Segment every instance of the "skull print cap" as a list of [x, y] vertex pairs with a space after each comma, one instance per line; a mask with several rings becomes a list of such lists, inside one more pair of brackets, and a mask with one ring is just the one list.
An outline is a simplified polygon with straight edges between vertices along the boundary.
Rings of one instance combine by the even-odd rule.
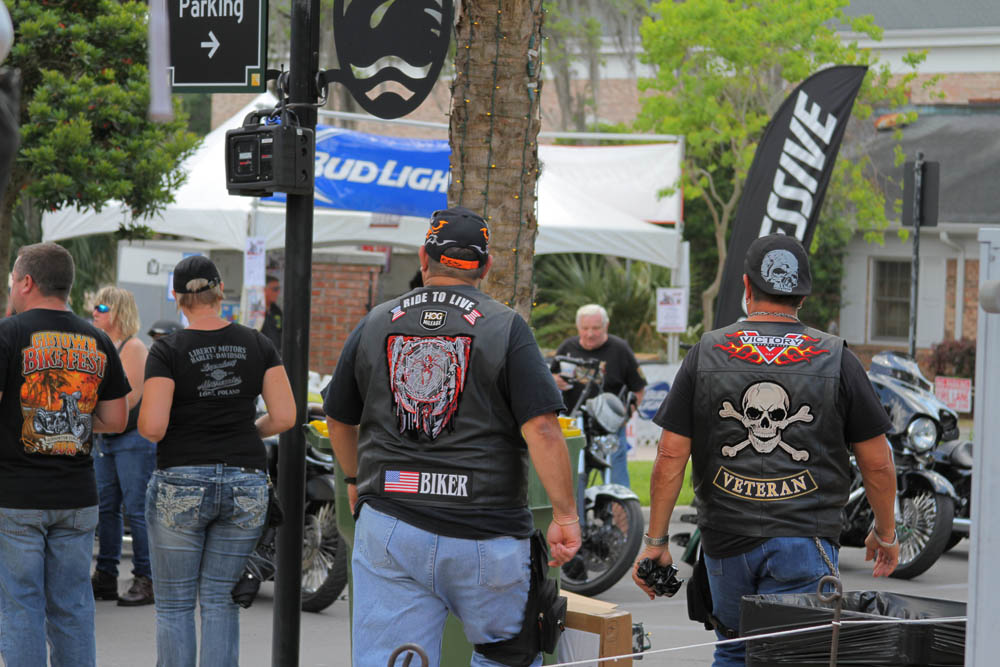
[[794, 237], [783, 234], [773, 234], [757, 238], [750, 246], [745, 257], [744, 270], [753, 285], [764, 293], [775, 296], [805, 296], [811, 294], [811, 275], [807, 253], [800, 242]]
[[[431, 218], [431, 223], [425, 237], [424, 247], [430, 257], [444, 265], [464, 270], [477, 269], [487, 262], [490, 233], [488, 225], [484, 219], [473, 211], [463, 207], [455, 207], [448, 209], [435, 211]], [[473, 260], [458, 259], [448, 256], [450, 250], [465, 248], [472, 249], [477, 257]]]

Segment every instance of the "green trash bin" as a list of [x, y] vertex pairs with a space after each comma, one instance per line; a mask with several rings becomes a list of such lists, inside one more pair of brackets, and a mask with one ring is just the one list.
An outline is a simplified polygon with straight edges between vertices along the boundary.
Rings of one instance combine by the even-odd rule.
[[[473, 647], [466, 638], [460, 622], [455, 616], [449, 615], [445, 625], [442, 646], [441, 667], [464, 667], [469, 664], [473, 651]], [[533, 516], [535, 527], [545, 532], [552, 518], [552, 508], [547, 495], [533, 466], [529, 466], [528, 503]], [[354, 519], [349, 507], [343, 471], [338, 464], [336, 468], [336, 512], [338, 529], [349, 549], [353, 549], [354, 527]], [[585, 443], [583, 436], [566, 437], [570, 457], [573, 487], [575, 490], [577, 465], [579, 454]], [[324, 444], [317, 442], [324, 437], [309, 426], [307, 428], [307, 437], [314, 446], [321, 446], [327, 451], [331, 451], [328, 441]], [[348, 565], [349, 600], [353, 598], [353, 578], [349, 560]], [[549, 577], [558, 580], [560, 569], [552, 566], [549, 570]], [[554, 664], [557, 660], [555, 655], [545, 654], [544, 664]], [[349, 616], [353, 622], [352, 612], [349, 608]]]

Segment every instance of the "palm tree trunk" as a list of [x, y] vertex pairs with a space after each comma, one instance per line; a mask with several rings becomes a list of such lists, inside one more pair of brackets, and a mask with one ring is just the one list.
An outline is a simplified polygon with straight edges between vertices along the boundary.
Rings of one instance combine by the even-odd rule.
[[538, 170], [537, 137], [540, 127], [540, 63], [542, 0], [467, 0], [463, 4], [456, 30], [456, 76], [452, 89], [449, 139], [451, 150], [452, 179], [448, 194], [449, 205], [464, 206], [482, 214], [490, 225], [493, 268], [483, 285], [483, 290], [499, 301], [508, 304], [527, 319], [530, 313], [532, 294], [532, 267], [537, 220], [535, 214], [535, 184]]

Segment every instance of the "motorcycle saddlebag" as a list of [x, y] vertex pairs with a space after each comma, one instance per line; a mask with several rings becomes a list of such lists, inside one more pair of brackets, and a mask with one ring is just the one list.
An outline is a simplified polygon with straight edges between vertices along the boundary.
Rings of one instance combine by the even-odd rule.
[[[885, 623], [857, 625], [848, 623], [841, 626], [838, 645], [838, 665], [963, 666], [966, 624], [961, 621], [924, 624]], [[834, 604], [819, 601], [816, 594], [782, 594], [772, 595], [743, 596], [741, 603], [740, 636], [769, 633], [832, 622]], [[841, 620], [901, 620], [965, 617], [966, 603], [875, 591], [844, 592]], [[749, 639], [746, 645], [746, 663], [747, 667], [830, 665], [831, 631], [825, 630], [758, 640]]]

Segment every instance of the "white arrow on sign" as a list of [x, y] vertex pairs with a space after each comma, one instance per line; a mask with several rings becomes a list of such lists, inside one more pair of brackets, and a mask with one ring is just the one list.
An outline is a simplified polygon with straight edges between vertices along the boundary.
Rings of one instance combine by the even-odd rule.
[[207, 56], [211, 59], [219, 47], [220, 43], [212, 31], [209, 32], [210, 41], [204, 41], [199, 44], [203, 48], [211, 48]]

